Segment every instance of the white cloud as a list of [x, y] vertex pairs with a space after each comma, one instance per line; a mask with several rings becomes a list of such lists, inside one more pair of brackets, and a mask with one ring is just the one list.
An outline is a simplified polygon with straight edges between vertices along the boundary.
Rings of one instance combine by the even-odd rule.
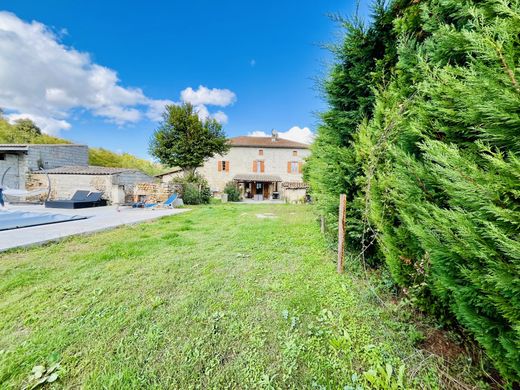
[[[278, 132], [280, 138], [286, 139], [307, 144], [311, 144], [314, 138], [314, 134], [308, 127], [301, 128], [297, 126], [294, 126], [288, 130], [284, 132]], [[266, 137], [272, 135], [262, 131], [254, 131], [247, 134], [250, 136], [255, 136]]]
[[190, 103], [195, 106], [195, 108], [201, 120], [205, 120], [208, 118], [213, 118], [220, 123], [224, 124], [228, 122], [228, 116], [222, 111], [218, 111], [213, 114], [209, 112], [207, 106], [216, 106], [225, 107], [233, 104], [236, 100], [236, 94], [228, 89], [218, 89], [216, 88], [210, 89], [204, 86], [200, 85], [197, 90], [189, 87], [181, 91], [181, 99], [183, 102]]
[[226, 124], [228, 121], [228, 117], [225, 113], [221, 111], [217, 111], [216, 113], [212, 114], [212, 117], [218, 122], [222, 124]]
[[[155, 121], [160, 120], [165, 104], [177, 104], [170, 100], [158, 100], [147, 97], [140, 88], [122, 87], [116, 71], [93, 62], [89, 54], [78, 51], [59, 42], [59, 35], [64, 36], [66, 29], [56, 34], [44, 25], [36, 21], [25, 22], [12, 13], [0, 11], [0, 107], [5, 109], [10, 119], [24, 117], [33, 119], [45, 132], [56, 134], [71, 127], [67, 120], [72, 109], [81, 109], [120, 125], [137, 122], [145, 118]], [[181, 94], [183, 101], [188, 101], [198, 106], [211, 105], [225, 107], [236, 101], [236, 95], [228, 89], [210, 89], [200, 85], [197, 91], [187, 87]], [[213, 116], [221, 121], [228, 118], [223, 113], [217, 112]]]
[[162, 120], [162, 115], [165, 109], [166, 104], [167, 105], [178, 104], [170, 100], [152, 100], [148, 102], [149, 106], [146, 116], [153, 121], [157, 121], [157, 122]]
[[181, 91], [181, 98], [183, 102], [187, 102], [193, 104], [194, 106], [207, 105], [219, 106], [224, 107], [228, 106], [232, 104], [236, 101], [236, 94], [228, 89], [218, 89], [216, 88], [210, 89], [204, 86], [200, 85], [197, 90], [193, 90], [193, 88], [189, 87]]
[[23, 119], [29, 119], [38, 125], [43, 132], [49, 134], [53, 135], [57, 135], [60, 130], [67, 130], [72, 126], [66, 121], [47, 117], [43, 117], [26, 113], [22, 113], [20, 114], [10, 114], [6, 116], [10, 123], [14, 123], [16, 120]]

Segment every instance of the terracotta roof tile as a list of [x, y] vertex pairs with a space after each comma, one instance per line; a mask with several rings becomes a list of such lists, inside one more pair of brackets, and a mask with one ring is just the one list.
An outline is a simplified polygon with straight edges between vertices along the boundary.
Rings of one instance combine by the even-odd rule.
[[232, 146], [251, 147], [278, 148], [308, 149], [309, 145], [281, 138], [277, 138], [274, 142], [272, 137], [265, 137], [243, 136], [237, 136], [239, 137], [230, 138], [230, 143]]

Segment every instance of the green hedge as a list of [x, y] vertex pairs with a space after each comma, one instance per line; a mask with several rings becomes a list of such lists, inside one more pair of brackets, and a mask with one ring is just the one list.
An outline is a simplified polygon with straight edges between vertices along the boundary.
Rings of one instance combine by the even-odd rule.
[[[520, 380], [520, 44], [520, 1], [427, 0], [419, 2], [394, 1], [391, 7], [395, 9], [394, 31], [397, 36], [398, 59], [395, 67], [387, 67], [388, 77], [374, 79], [374, 102], [370, 114], [357, 121], [357, 128], [346, 137], [339, 131], [332, 131], [337, 139], [331, 142], [330, 127], [320, 131], [313, 152], [322, 154], [309, 160], [311, 184], [320, 199], [330, 199], [329, 209], [335, 209], [337, 190], [354, 191], [361, 217], [356, 223], [375, 235], [373, 263], [384, 260], [397, 284], [422, 307], [450, 321], [457, 320], [484, 348], [509, 385]], [[341, 167], [353, 166], [350, 161], [355, 161], [357, 176], [352, 180], [352, 172], [343, 172], [335, 180], [347, 187], [331, 186], [328, 176], [314, 174], [325, 167], [341, 172]], [[350, 237], [358, 248], [363, 246], [359, 238]], [[333, 105], [327, 115], [334, 115], [338, 108]]]

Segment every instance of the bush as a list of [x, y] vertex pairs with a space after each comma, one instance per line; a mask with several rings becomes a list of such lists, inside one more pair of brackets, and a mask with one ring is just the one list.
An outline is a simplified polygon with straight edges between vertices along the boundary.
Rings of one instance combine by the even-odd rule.
[[228, 196], [228, 201], [235, 202], [241, 201], [240, 200], [240, 193], [235, 183], [231, 182], [230, 182], [226, 184], [224, 191]]
[[[520, 2], [484, 0], [477, 1], [429, 0], [418, 2], [394, 0], [391, 4], [399, 9], [393, 24], [398, 39], [385, 48], [390, 49], [398, 43], [397, 65], [382, 68], [384, 77], [378, 79], [377, 64], [393, 64], [393, 55], [385, 55], [374, 64], [359, 50], [380, 44], [362, 31], [347, 34], [336, 66], [324, 85], [331, 109], [324, 113], [306, 170], [314, 199], [321, 214], [335, 223], [338, 193], [345, 192], [349, 200], [350, 247], [377, 265], [383, 259], [394, 280], [415, 303], [435, 314], [446, 323], [456, 320], [478, 341], [510, 386], [520, 380], [520, 240], [520, 184], [520, 90], [518, 66], [520, 59], [519, 33]], [[370, 95], [350, 87], [352, 80], [359, 86], [372, 84]], [[386, 23], [376, 17], [368, 32], [385, 27]], [[375, 75], [374, 79], [358, 81], [358, 74]], [[371, 260], [365, 247], [374, 243]], [[382, 36], [389, 36], [384, 28]]]
[[184, 204], [190, 205], [205, 204], [209, 204], [211, 197], [211, 191], [207, 182], [205, 178], [198, 174], [191, 174], [178, 178], [174, 179], [173, 183], [181, 186], [181, 194]]

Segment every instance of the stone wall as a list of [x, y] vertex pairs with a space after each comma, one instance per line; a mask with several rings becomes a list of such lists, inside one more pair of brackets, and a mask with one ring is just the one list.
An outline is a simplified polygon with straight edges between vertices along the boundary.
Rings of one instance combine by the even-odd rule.
[[[50, 200], [61, 199], [70, 199], [77, 190], [100, 191], [104, 193], [103, 199], [104, 198], [110, 201], [112, 196], [112, 176], [108, 175], [85, 175], [63, 174], [49, 174], [51, 186]], [[34, 172], [28, 175], [27, 184], [27, 189], [46, 188], [48, 185], [47, 175], [40, 173]]]
[[283, 188], [282, 191], [282, 197], [286, 202], [291, 203], [303, 203], [305, 200], [306, 195], [307, 191], [305, 188], [292, 189], [290, 188]]
[[136, 184], [134, 192], [134, 196], [133, 201], [142, 201], [146, 199], [148, 203], [160, 203], [166, 201], [172, 194], [176, 192], [178, 193], [180, 189], [179, 186], [169, 183], [140, 183]]
[[[135, 188], [138, 183], [155, 183], [157, 180], [139, 171], [129, 171], [117, 174], [109, 175], [60, 174], [48, 174], [51, 184], [50, 199], [69, 199], [77, 190], [98, 191], [103, 192], [103, 198], [112, 204], [116, 204], [129, 203], [133, 202]], [[37, 172], [28, 173], [27, 189], [48, 188], [48, 183], [47, 175]], [[46, 195], [42, 195], [39, 200], [45, 199]]]

